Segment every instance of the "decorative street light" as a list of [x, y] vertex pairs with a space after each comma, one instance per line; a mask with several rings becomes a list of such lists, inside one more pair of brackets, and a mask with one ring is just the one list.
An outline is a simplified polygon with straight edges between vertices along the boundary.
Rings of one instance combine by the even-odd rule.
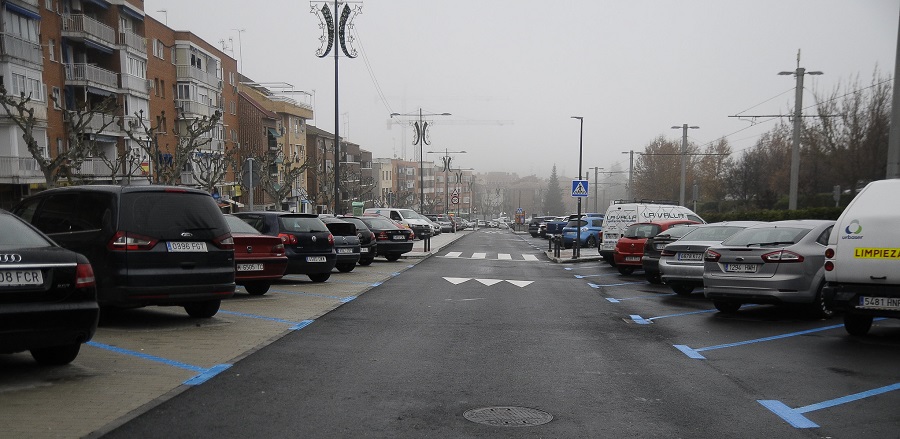
[[[577, 215], [576, 219], [578, 226], [576, 229], [576, 239], [573, 245], [573, 254], [572, 259], [577, 259], [580, 255], [580, 245], [581, 227], [580, 223], [581, 219], [581, 199], [584, 197], [577, 197]], [[579, 150], [578, 173], [578, 179], [582, 180], [582, 162], [583, 140], [583, 117], [579, 116], [571, 116], [571, 118], [580, 120]]]
[[[449, 154], [461, 154], [468, 153], [465, 151], [450, 151], [445, 148], [444, 155], [442, 158], [443, 166], [443, 170], [445, 174], [445, 185], [444, 196], [445, 206], [444, 213], [446, 216], [449, 212], [449, 198], [448, 194], [449, 188], [448, 182], [451, 165], [452, 156]], [[440, 153], [440, 151], [429, 151], [426, 153]]]
[[391, 119], [395, 116], [418, 116], [418, 120], [414, 124], [416, 135], [413, 145], [419, 144], [420, 178], [420, 186], [419, 213], [424, 213], [424, 163], [423, 158], [424, 154], [423, 147], [426, 144], [431, 145], [427, 138], [427, 131], [428, 123], [424, 121], [424, 116], [450, 116], [450, 113], [424, 113], [421, 107], [417, 113], [412, 113], [408, 114], [392, 113], [390, 115]]
[[679, 205], [685, 206], [686, 165], [687, 141], [687, 129], [699, 129], [699, 126], [690, 126], [686, 123], [681, 126], [672, 126], [671, 129], [682, 129], [683, 131], [681, 151], [681, 171], [680, 194]]

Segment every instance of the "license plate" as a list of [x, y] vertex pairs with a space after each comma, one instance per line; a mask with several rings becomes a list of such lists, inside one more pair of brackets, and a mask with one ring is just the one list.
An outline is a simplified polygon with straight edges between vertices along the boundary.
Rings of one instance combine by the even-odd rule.
[[632, 262], [636, 262], [641, 260], [641, 257], [639, 256], [626, 256], [625, 259], [625, 261]]
[[656, 243], [655, 245], [654, 243], [654, 248], [659, 251], [663, 250], [666, 244], [664, 243]]
[[678, 260], [685, 261], [698, 261], [702, 260], [703, 253], [679, 253], [678, 256]]
[[756, 273], [758, 269], [758, 264], [725, 264], [725, 271], [735, 273]]
[[900, 298], [871, 297], [859, 297], [859, 307], [862, 308], [896, 309], [900, 309]]
[[342, 254], [353, 253], [353, 249], [351, 248], [338, 248], [336, 252]]
[[12, 286], [35, 285], [39, 285], [43, 284], [42, 273], [40, 270], [10, 270], [8, 271], [0, 271], [0, 286]]
[[264, 267], [262, 263], [257, 263], [253, 264], [237, 264], [237, 271], [261, 271], [265, 268]]
[[406, 240], [406, 237], [403, 235], [395, 235], [391, 238], [394, 240]]
[[167, 247], [169, 252], [207, 252], [206, 242], [167, 242]]
[[324, 256], [310, 256], [306, 258], [307, 262], [314, 263], [322, 263], [326, 262], [326, 257]]
[[369, 248], [364, 247], [360, 249], [360, 252], [363, 253], [367, 253], [369, 252]]

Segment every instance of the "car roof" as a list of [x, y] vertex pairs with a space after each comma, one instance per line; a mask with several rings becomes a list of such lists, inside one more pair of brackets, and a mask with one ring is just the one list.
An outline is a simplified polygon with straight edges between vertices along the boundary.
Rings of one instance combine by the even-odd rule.
[[237, 215], [244, 214], [252, 214], [268, 216], [283, 216], [300, 217], [315, 218], [319, 218], [318, 214], [302, 213], [296, 213], [285, 211], [244, 211], [236, 213]]
[[116, 193], [151, 192], [179, 192], [206, 195], [211, 196], [207, 192], [194, 188], [179, 186], [153, 185], [137, 185], [133, 186], [111, 185], [81, 185], [77, 186], [72, 186], [52, 188], [42, 191], [37, 194], [46, 194], [61, 193], [76, 191]]

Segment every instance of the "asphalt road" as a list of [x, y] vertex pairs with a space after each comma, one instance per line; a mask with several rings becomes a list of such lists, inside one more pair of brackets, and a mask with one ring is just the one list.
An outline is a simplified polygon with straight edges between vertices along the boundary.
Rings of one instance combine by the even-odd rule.
[[[816, 428], [795, 428], [758, 401], [779, 400], [791, 408], [899, 382], [900, 325], [889, 322], [864, 341], [849, 340], [841, 329], [822, 329], [841, 322], [805, 320], [773, 307], [749, 308], [730, 318], [710, 311], [713, 306], [699, 296], [686, 299], [672, 296], [665, 286], [650, 285], [639, 276], [623, 277], [602, 263], [550, 264], [535, 245], [546, 245], [527, 236], [483, 230], [462, 238], [436, 255], [238, 362], [202, 385], [192, 387], [105, 435], [110, 438], [159, 437], [388, 437], [392, 438], [453, 437], [702, 437], [850, 437], [865, 433], [871, 437], [898, 437], [900, 392], [890, 392], [806, 416], [822, 425]], [[769, 343], [759, 342], [733, 349], [717, 347], [730, 342], [810, 330], [814, 332]], [[707, 357], [693, 358], [673, 346], [686, 345]], [[496, 408], [477, 412], [485, 424], [466, 419], [468, 410]]]

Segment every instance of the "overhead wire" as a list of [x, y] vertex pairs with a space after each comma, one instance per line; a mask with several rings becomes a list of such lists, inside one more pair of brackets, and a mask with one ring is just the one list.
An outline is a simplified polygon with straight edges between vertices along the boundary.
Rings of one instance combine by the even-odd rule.
[[354, 38], [360, 49], [364, 63], [365, 64], [370, 77], [382, 103], [385, 107], [389, 115], [390, 114], [394, 113], [383, 92], [372, 67], [358, 33], [354, 26], [353, 31]]

